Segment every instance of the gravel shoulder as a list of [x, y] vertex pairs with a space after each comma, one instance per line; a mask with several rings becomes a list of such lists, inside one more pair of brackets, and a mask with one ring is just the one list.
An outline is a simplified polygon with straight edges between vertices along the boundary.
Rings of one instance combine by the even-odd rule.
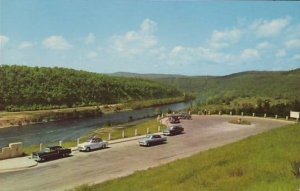
[[193, 120], [182, 120], [181, 124], [185, 129], [185, 133], [180, 135], [168, 137], [168, 143], [150, 147], [139, 147], [136, 140], [110, 145], [110, 148], [87, 153], [83, 153], [75, 152], [73, 156], [66, 158], [42, 163], [30, 169], [16, 172], [12, 172], [0, 173], [1, 188], [5, 188], [6, 191], [31, 190], [31, 191], [40, 190], [63, 190], [72, 188], [79, 185], [97, 183], [131, 174], [138, 170], [142, 170], [157, 166], [182, 158], [190, 156], [196, 153], [238, 141], [247, 137], [292, 123], [287, 121], [258, 118], [243, 117], [251, 122], [251, 125], [239, 125], [228, 123], [232, 116], [193, 116]]

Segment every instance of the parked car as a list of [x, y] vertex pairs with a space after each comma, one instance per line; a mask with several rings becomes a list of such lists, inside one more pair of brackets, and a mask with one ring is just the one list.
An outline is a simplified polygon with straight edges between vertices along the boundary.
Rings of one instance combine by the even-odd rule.
[[184, 129], [182, 126], [178, 125], [174, 125], [174, 126], [167, 127], [163, 132], [163, 135], [175, 135], [183, 133]]
[[46, 147], [43, 151], [39, 152], [33, 152], [32, 154], [32, 158], [35, 160], [40, 162], [41, 161], [51, 160], [68, 156], [71, 154], [71, 149], [60, 147], [62, 146], [54, 146], [50, 147]]
[[175, 115], [171, 115], [173, 116], [169, 117], [169, 122], [173, 124], [176, 123], [180, 123], [180, 121], [179, 116]]
[[86, 142], [79, 144], [78, 147], [79, 151], [88, 151], [88, 152], [95, 149], [99, 149], [101, 148], [103, 149], [107, 147], [108, 146], [108, 142], [107, 141], [103, 141], [102, 139], [97, 137], [93, 137], [93, 138]]
[[191, 119], [191, 115], [187, 113], [183, 112], [181, 113], [179, 113], [179, 119]]
[[152, 145], [165, 143], [167, 140], [167, 138], [165, 137], [160, 136], [162, 135], [151, 134], [149, 135], [148, 135], [144, 138], [138, 140], [139, 145], [142, 146], [148, 146]]

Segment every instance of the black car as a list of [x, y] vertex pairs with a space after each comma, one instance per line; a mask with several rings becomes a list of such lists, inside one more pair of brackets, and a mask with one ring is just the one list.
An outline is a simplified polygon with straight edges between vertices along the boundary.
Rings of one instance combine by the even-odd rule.
[[71, 153], [71, 149], [60, 147], [62, 146], [53, 146], [51, 147], [46, 147], [43, 151], [39, 152], [36, 152], [32, 153], [32, 158], [37, 161], [42, 161], [51, 160], [59, 158], [62, 158], [70, 155]]
[[174, 115], [170, 117], [169, 118], [169, 122], [173, 124], [176, 123], [180, 123], [180, 121], [179, 116], [175, 115]]
[[178, 126], [179, 125], [175, 126], [171, 126], [167, 128], [163, 131], [163, 135], [175, 135], [183, 133], [184, 129], [182, 126]]

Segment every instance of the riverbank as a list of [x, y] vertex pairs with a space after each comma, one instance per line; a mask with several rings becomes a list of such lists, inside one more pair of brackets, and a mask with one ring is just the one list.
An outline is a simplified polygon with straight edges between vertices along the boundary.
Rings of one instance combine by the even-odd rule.
[[185, 97], [177, 97], [175, 98], [169, 98], [152, 100], [140, 101], [136, 101], [124, 103], [107, 105], [103, 105], [82, 107], [71, 108], [59, 109], [45, 110], [33, 111], [11, 112], [0, 112], [0, 128], [6, 128], [19, 126], [19, 127], [32, 124], [41, 123], [46, 123], [50, 121], [56, 121], [68, 119], [74, 119], [91, 117], [100, 116], [106, 114], [128, 110], [132, 110], [150, 107], [159, 106], [188, 101]]

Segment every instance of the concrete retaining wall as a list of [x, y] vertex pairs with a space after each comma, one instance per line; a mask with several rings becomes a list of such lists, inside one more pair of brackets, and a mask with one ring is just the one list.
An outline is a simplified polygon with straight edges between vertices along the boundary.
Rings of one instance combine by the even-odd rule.
[[23, 151], [22, 146], [23, 146], [22, 142], [19, 142], [15, 143], [11, 143], [10, 142], [9, 147], [5, 147], [0, 150], [0, 160], [11, 158], [18, 157], [23, 155]]

